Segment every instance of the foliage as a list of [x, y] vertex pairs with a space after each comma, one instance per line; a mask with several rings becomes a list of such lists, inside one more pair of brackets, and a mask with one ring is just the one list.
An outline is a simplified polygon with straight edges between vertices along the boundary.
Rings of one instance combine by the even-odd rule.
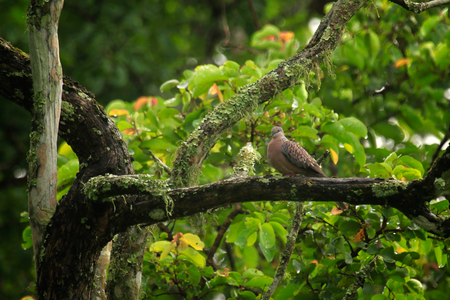
[[[410, 181], [423, 178], [436, 146], [426, 144], [432, 135], [438, 138], [443, 136], [449, 125], [448, 100], [443, 97], [450, 59], [447, 53], [449, 29], [445, 9], [441, 14], [412, 16], [405, 20], [397, 10], [383, 2], [377, 2], [378, 14], [389, 17], [379, 19], [374, 8], [368, 9], [350, 22], [341, 45], [331, 57], [329, 71], [337, 73], [333, 81], [318, 68], [294, 88], [283, 92], [232, 127], [215, 145], [202, 170], [200, 183], [208, 183], [230, 176], [235, 157], [246, 142], [252, 142], [264, 158], [271, 127], [279, 124], [311, 153], [318, 155], [329, 149], [332, 155], [324, 170], [338, 176], [370, 176]], [[431, 236], [391, 208], [360, 206], [339, 214], [327, 202], [306, 204], [306, 213], [294, 253], [289, 264], [284, 286], [275, 292], [274, 299], [330, 299], [343, 298], [357, 271], [375, 258], [379, 257], [363, 289], [357, 290], [357, 298], [364, 299], [437, 299], [443, 296], [448, 283], [432, 283], [447, 274], [448, 243]], [[164, 163], [171, 166], [177, 147], [202, 120], [206, 113], [235, 94], [238, 89], [259, 79], [298, 49], [298, 43], [293, 33], [281, 31], [270, 24], [252, 36], [251, 45], [266, 52], [242, 64], [228, 60], [223, 66], [200, 65], [194, 71], [185, 70], [181, 79], [171, 79], [161, 85], [161, 92], [175, 91], [169, 99], [157, 96], [141, 97], [131, 104], [120, 100], [113, 101], [105, 108], [122, 132], [132, 154], [137, 172], [151, 174], [163, 179], [168, 177], [160, 165], [150, 158], [149, 149]], [[147, 298], [172, 299], [166, 293], [174, 293], [189, 299], [195, 296], [208, 298], [217, 293], [224, 293], [228, 299], [254, 299], [268, 288], [274, 275], [279, 253], [285, 244], [293, 209], [289, 202], [243, 203], [242, 208], [245, 213], [234, 218], [221, 244], [225, 249], [216, 253], [213, 267], [178, 251], [160, 260], [150, 252], [145, 255], [143, 293]], [[218, 231], [206, 224], [222, 224], [231, 212], [231, 207], [216, 214], [205, 215], [203, 220], [178, 220], [171, 231], [200, 232], [207, 247], [214, 241]], [[449, 214], [448, 200], [441, 197], [430, 204], [436, 214]], [[167, 233], [158, 233], [155, 245], [163, 246], [176, 245], [165, 240]], [[255, 174], [266, 174], [267, 163], [264, 159], [255, 167]], [[407, 25], [392, 28], [393, 19]], [[190, 248], [190, 255], [203, 255]]]
[[[329, 149], [332, 158], [325, 162], [323, 168], [328, 175], [343, 177], [371, 176], [409, 181], [423, 178], [431, 164], [437, 145], [448, 130], [450, 117], [448, 90], [450, 59], [449, 53], [450, 29], [447, 9], [436, 9], [414, 16], [385, 1], [375, 1], [374, 6], [365, 9], [349, 22], [341, 44], [322, 67], [331, 76], [327, 76], [318, 67], [294, 87], [279, 94], [275, 99], [263, 104], [226, 132], [212, 150], [202, 169], [200, 185], [229, 177], [239, 151], [247, 142], [251, 142], [263, 158], [253, 169], [256, 176], [276, 172], [267, 165], [265, 153], [271, 127], [278, 124], [308, 151], [317, 157]], [[363, 288], [357, 291], [357, 299], [445, 299], [449, 273], [447, 241], [430, 235], [392, 208], [364, 206], [350, 207], [348, 211], [337, 214], [330, 203], [306, 202], [302, 228], [283, 285], [274, 294], [274, 299], [333, 299], [342, 298], [360, 270], [376, 257], [376, 264]], [[249, 44], [261, 53], [251, 58], [230, 60], [219, 66], [207, 64], [183, 72], [182, 78], [168, 80], [159, 87], [163, 96], [142, 96], [131, 103], [118, 99], [108, 103], [106, 110], [121, 131], [134, 160], [136, 173], [151, 174], [157, 179], [168, 179], [168, 175], [162, 166], [153, 160], [149, 150], [166, 165], [171, 166], [179, 144], [201, 123], [204, 116], [220, 103], [229, 99], [242, 87], [259, 79], [285, 59], [293, 55], [310, 35], [299, 36], [268, 24], [252, 36]], [[285, 244], [294, 208], [289, 202], [242, 203], [242, 213], [234, 218], [215, 256], [214, 265], [207, 265], [201, 252], [189, 247], [177, 248], [182, 236], [175, 235], [174, 242], [167, 241], [168, 232], [155, 232], [155, 242], [144, 258], [142, 290], [143, 298], [170, 299], [179, 296], [190, 299], [196, 296], [208, 299], [219, 293], [230, 299], [254, 299], [268, 288], [274, 276], [280, 253]], [[198, 234], [209, 249], [218, 235], [217, 227], [223, 224], [233, 209], [226, 208], [198, 219], [171, 221], [167, 226], [169, 233], [181, 232]], [[66, 193], [79, 167], [71, 149], [64, 145], [60, 148], [58, 160], [58, 198]], [[434, 213], [447, 216], [449, 212], [448, 190], [429, 205]], [[159, 260], [154, 252], [166, 250]]]

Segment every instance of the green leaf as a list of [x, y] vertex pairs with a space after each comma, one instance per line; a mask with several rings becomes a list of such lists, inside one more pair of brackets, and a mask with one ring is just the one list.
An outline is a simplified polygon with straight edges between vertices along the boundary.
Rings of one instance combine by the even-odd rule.
[[302, 274], [306, 276], [310, 275], [315, 269], [317, 265], [314, 263], [309, 263], [309, 264], [303, 267], [301, 271], [301, 275]]
[[184, 251], [180, 253], [179, 257], [182, 258], [182, 256], [185, 256], [191, 260], [197, 267], [204, 267], [206, 263], [206, 259], [197, 251], [194, 249], [190, 247]]
[[242, 277], [246, 279], [250, 279], [256, 277], [264, 276], [264, 273], [257, 269], [253, 268], [248, 268], [242, 275]]
[[429, 17], [424, 23], [423, 22], [421, 29], [420, 27], [420, 32], [423, 37], [427, 37], [437, 26], [439, 23], [443, 21], [442, 17], [438, 15], [437, 15]]
[[[253, 214], [252, 215], [256, 216], [260, 222], [258, 223], [254, 222], [256, 223], [253, 223], [258, 225], [261, 224], [265, 222], [265, 215], [262, 214], [262, 213], [255, 211], [251, 213]], [[247, 219], [248, 221], [248, 218]]]
[[117, 124], [118, 129], [121, 131], [122, 131], [129, 128], [133, 128], [133, 125], [126, 121], [119, 121]]
[[356, 118], [352, 117], [342, 119], [338, 121], [342, 124], [346, 131], [353, 132], [356, 136], [363, 137], [363, 138], [367, 136], [367, 129], [365, 125], [361, 121]]
[[187, 269], [187, 271], [189, 275], [190, 284], [191, 284], [194, 286], [198, 285], [200, 282], [201, 276], [199, 271], [198, 268], [192, 265]]
[[237, 272], [229, 272], [227, 279], [228, 284], [230, 285], [239, 286], [241, 285], [243, 281], [242, 280], [241, 274]]
[[303, 109], [307, 112], [319, 118], [322, 118], [322, 114], [319, 109], [315, 106], [308, 103], [304, 103], [302, 106]]
[[434, 251], [436, 259], [436, 261], [440, 268], [444, 267], [443, 266], [442, 262], [444, 261], [442, 259], [443, 255], [442, 250], [440, 246], [441, 245], [437, 245], [435, 246], [434, 247]]
[[31, 230], [30, 226], [27, 226], [23, 231], [22, 235], [24, 243], [22, 243], [22, 247], [24, 250], [27, 249], [31, 248], [33, 244], [32, 243], [32, 239]]
[[379, 38], [377, 34], [371, 30], [369, 30], [369, 35], [368, 33], [370, 45], [370, 51], [372, 52], [373, 56], [376, 56], [380, 48], [380, 42]]
[[424, 169], [422, 163], [409, 156], [401, 156], [397, 161], [397, 165], [404, 165], [414, 169], [419, 170], [422, 176], [424, 175]]
[[260, 240], [259, 244], [261, 251], [268, 262], [271, 262], [273, 259], [277, 250], [275, 246], [271, 247], [273, 248], [268, 248], [264, 247], [264, 246]]
[[241, 299], [246, 300], [244, 299], [252, 300], [256, 299], [256, 295], [253, 292], [249, 291], [244, 291], [239, 293], [239, 299]]
[[255, 77], [253, 78], [260, 79], [261, 77], [261, 70], [260, 72], [259, 68], [252, 68], [247, 66], [243, 66], [240, 71], [241, 71], [241, 74], [245, 75], [249, 75]]
[[167, 119], [172, 118], [175, 116], [180, 114], [178, 110], [173, 108], [165, 108], [158, 112], [157, 117], [158, 115], [159, 120], [163, 120]]
[[265, 224], [262, 224], [260, 233], [259, 235], [262, 246], [267, 249], [274, 247], [275, 245], [275, 235], [273, 227], [268, 223], [263, 223]]
[[257, 225], [251, 225], [251, 226], [241, 231], [238, 236], [235, 242], [236, 245], [242, 248], [243, 247], [247, 246], [247, 242], [250, 236], [258, 230], [259, 226]]
[[360, 227], [360, 223], [353, 220], [346, 220], [342, 222], [341, 222], [338, 227], [343, 233], [347, 235], [347, 234], [352, 233], [354, 234], [359, 231]]
[[163, 92], [167, 91], [175, 87], [179, 84], [179, 81], [175, 79], [174, 79], [164, 82], [160, 87], [160, 91]]
[[269, 25], [265, 25], [262, 29], [258, 31], [253, 35], [253, 39], [263, 39], [272, 36], [279, 36], [280, 31], [278, 27], [274, 26], [275, 25], [267, 24]]
[[344, 136], [347, 142], [348, 143], [352, 146], [353, 150], [351, 152], [360, 166], [362, 167], [364, 166], [366, 162], [366, 158], [364, 148], [354, 134], [350, 132], [346, 132], [345, 131]]
[[283, 59], [277, 59], [270, 61], [267, 68], [269, 69], [267, 70], [272, 70], [278, 67], [280, 63], [284, 61]]
[[287, 240], [288, 231], [279, 223], [277, 222], [272, 222], [272, 221], [268, 223], [274, 228], [276, 234], [280, 237], [283, 242], [284, 246], [286, 244]]
[[415, 279], [410, 279], [406, 284], [411, 293], [418, 294], [423, 294], [423, 286], [421, 282], [419, 280]]
[[251, 279], [248, 281], [244, 282], [244, 286], [247, 287], [256, 287], [264, 289], [269, 287], [273, 280], [273, 278], [266, 276], [258, 276], [260, 277], [255, 277]]
[[[209, 89], [215, 81], [227, 80], [228, 78], [227, 76], [223, 75], [222, 70], [215, 66], [210, 64], [208, 65], [203, 65], [199, 67], [191, 78], [188, 86], [191, 91], [194, 87], [199, 88], [194, 94], [194, 98], [202, 94]], [[209, 86], [208, 89], [204, 87]]]
[[306, 281], [302, 281], [304, 282], [301, 284], [288, 283], [288, 284], [281, 289], [280, 289], [279, 293], [277, 289], [278, 294], [276, 294], [276, 298], [274, 299], [281, 299], [279, 300], [286, 299], [290, 299], [290, 297], [297, 295], [300, 290], [302, 287], [302, 286], [306, 284]]
[[106, 107], [105, 109], [108, 115], [109, 115], [109, 112], [114, 109], [127, 109], [127, 104], [122, 100], [121, 100], [117, 99], [119, 100], [114, 100], [110, 102], [109, 103]]
[[209, 283], [211, 289], [219, 286], [226, 285], [227, 283], [227, 278], [225, 277], [217, 276], [213, 278]]
[[183, 126], [183, 129], [188, 132], [190, 132], [194, 130], [195, 128], [193, 125], [193, 121], [198, 120], [201, 114], [201, 110], [196, 110], [198, 111], [195, 111], [186, 116]]
[[228, 67], [236, 71], [239, 71], [240, 67], [241, 66], [237, 63], [233, 61], [229, 60], [224, 63], [224, 66]]
[[149, 120], [151, 125], [155, 126], [157, 129], [159, 126], [159, 120], [155, 111], [153, 110], [149, 110], [145, 115], [148, 120]]
[[394, 163], [398, 156], [397, 155], [395, 152], [392, 152], [385, 160], [384, 162], [390, 164], [392, 168], [392, 166], [393, 162]]
[[449, 209], [449, 201], [446, 199], [442, 200], [431, 201], [430, 208], [439, 212], [441, 212], [445, 210]]
[[373, 164], [369, 164], [365, 165], [369, 168], [369, 171], [370, 177], [375, 178], [383, 178], [387, 179], [391, 177], [391, 174], [392, 170], [389, 165], [388, 165], [385, 163], [375, 163]]
[[[245, 246], [243, 253], [242, 252], [243, 258], [243, 259], [245, 262], [247, 267], [252, 268], [258, 267], [260, 258], [259, 255], [259, 253], [254, 246], [247, 246], [246, 248]], [[257, 235], [255, 232], [254, 235]]]
[[202, 269], [201, 269], [203, 276], [208, 277], [208, 278], [214, 276], [214, 272], [215, 273], [213, 268], [211, 267], [213, 266], [209, 266], [207, 267], [206, 267]]
[[67, 184], [71, 183], [74, 179], [79, 170], [79, 163], [78, 159], [74, 159], [69, 161], [58, 169], [58, 173], [57, 186], [60, 187]]
[[375, 132], [378, 135], [383, 136], [387, 138], [390, 138], [397, 142], [401, 142], [404, 138], [404, 134], [401, 128], [395, 124], [391, 124], [387, 122], [380, 122], [371, 127]]
[[307, 91], [304, 83], [302, 83], [298, 86], [296, 86], [295, 91], [296, 91], [295, 94], [300, 98], [301, 102], [302, 103], [306, 102], [308, 98], [308, 93]]
[[343, 138], [346, 131], [344, 127], [340, 122], [341, 121], [336, 121], [334, 122], [328, 122], [321, 126], [321, 131], [325, 132], [330, 133], [333, 137], [342, 142], [345, 142], [344, 138]]
[[233, 224], [230, 226], [230, 230], [226, 239], [227, 243], [234, 243], [238, 237], [241, 231], [245, 229], [246, 227], [245, 223], [241, 221], [240, 222]]
[[297, 129], [292, 132], [292, 137], [296, 138], [297, 137], [303, 137], [313, 139], [318, 139], [317, 132], [318, 134], [318, 130], [315, 129], [308, 126], [298, 126]]
[[422, 130], [423, 123], [421, 118], [419, 116], [422, 114], [410, 106], [405, 104], [404, 103], [401, 107], [401, 111], [403, 116], [410, 127], [417, 130]]
[[396, 259], [395, 260], [395, 255], [393, 247], [392, 246], [387, 248], [386, 248], [381, 251], [380, 254], [386, 262], [391, 263], [395, 263]]
[[386, 300], [391, 298], [387, 297], [382, 294], [377, 294], [373, 296], [372, 296], [371, 300]]
[[355, 48], [353, 44], [355, 43], [354, 41], [350, 41], [345, 43], [344, 48], [344, 52], [346, 57], [349, 62], [360, 70], [364, 70], [365, 64], [364, 59], [358, 52]]
[[167, 139], [168, 138], [160, 137], [156, 137], [158, 138], [153, 138], [149, 140], [147, 140], [141, 143], [140, 148], [147, 149], [149, 149], [153, 151], [160, 150], [164, 152], [166, 152], [169, 148], [176, 147], [176, 146], [171, 144]]

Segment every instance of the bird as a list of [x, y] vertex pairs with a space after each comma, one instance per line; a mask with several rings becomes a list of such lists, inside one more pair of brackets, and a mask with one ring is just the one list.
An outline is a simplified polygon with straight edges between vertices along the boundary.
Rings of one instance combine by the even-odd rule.
[[[271, 135], [272, 139], [269, 144], [267, 150], [267, 157], [270, 164], [273, 167], [283, 175], [290, 175], [301, 174], [308, 177], [327, 177], [320, 167], [316, 160], [305, 150], [301, 146], [294, 142], [289, 140], [285, 137], [283, 129], [278, 126], [274, 126], [271, 131]], [[342, 202], [335, 201], [336, 203], [341, 210], [345, 211], [348, 207]]]

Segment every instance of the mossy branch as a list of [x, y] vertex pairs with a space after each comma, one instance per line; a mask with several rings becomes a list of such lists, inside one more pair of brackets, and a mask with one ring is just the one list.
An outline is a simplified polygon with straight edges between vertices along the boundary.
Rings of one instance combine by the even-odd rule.
[[356, 293], [358, 289], [364, 287], [364, 283], [369, 279], [370, 279], [370, 274], [372, 271], [376, 266], [377, 261], [379, 260], [379, 256], [377, 254], [368, 264], [361, 267], [360, 271], [356, 272], [356, 278], [354, 282], [350, 286], [347, 290], [346, 294], [343, 299], [343, 300], [347, 300], [352, 298]]
[[308, 201], [340, 201], [355, 205], [360, 205], [364, 204], [389, 206], [397, 209], [426, 231], [445, 237], [450, 236], [450, 221], [436, 216], [429, 210], [427, 203], [436, 197], [449, 183], [446, 179], [439, 177], [450, 169], [450, 146], [446, 151], [436, 162], [430, 172], [435, 176], [433, 181], [429, 175], [425, 179], [406, 183], [401, 181], [364, 178], [310, 178], [299, 176], [292, 177], [272, 176], [261, 177], [255, 176], [229, 179], [206, 185], [187, 188], [170, 189], [166, 186], [156, 187], [156, 182], [145, 177], [133, 175], [125, 176], [101, 176], [91, 179], [85, 187], [85, 191], [92, 200], [107, 199], [114, 200], [108, 197], [128, 194], [141, 195], [134, 203], [128, 203], [134, 208], [125, 211], [119, 222], [123, 223], [118, 227], [125, 227], [138, 224], [151, 224], [167, 220], [167, 201], [161, 199], [165, 197], [172, 199], [173, 207], [171, 218], [179, 218], [236, 203], [269, 200], [274, 201], [287, 200], [299, 202]]
[[293, 251], [302, 220], [303, 214], [303, 203], [297, 203], [295, 213], [293, 220], [293, 224], [290, 232], [287, 238], [287, 242], [280, 259], [280, 264], [279, 264], [273, 281], [269, 288], [262, 298], [264, 300], [270, 300], [274, 292], [285, 276], [285, 273]]
[[435, 0], [427, 2], [413, 2], [410, 0], [388, 0], [391, 2], [401, 6], [402, 7], [407, 10], [416, 13], [420, 13], [428, 9], [436, 7], [445, 5], [450, 3], [450, 0]]
[[337, 46], [347, 23], [353, 16], [367, 1], [363, 0], [340, 0], [335, 3], [330, 11], [322, 20], [320, 26], [307, 46], [293, 57], [288, 59], [254, 83], [241, 88], [231, 99], [222, 103], [207, 115], [202, 122], [191, 134], [187, 141], [181, 145], [177, 151], [177, 156], [174, 162], [172, 180], [176, 187], [192, 186], [196, 184], [201, 166], [212, 148], [225, 130], [231, 127], [243, 117], [253, 111], [258, 105], [271, 99], [279, 93], [294, 85], [303, 78], [308, 79], [309, 72], [323, 62], [328, 62], [327, 58]]

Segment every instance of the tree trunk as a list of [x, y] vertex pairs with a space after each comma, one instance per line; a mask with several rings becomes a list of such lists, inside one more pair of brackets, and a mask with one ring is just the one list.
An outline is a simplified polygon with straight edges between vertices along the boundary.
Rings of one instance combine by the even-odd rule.
[[35, 259], [36, 270], [39, 269], [40, 258], [45, 230], [57, 203], [57, 142], [61, 103], [61, 97], [63, 81], [62, 70], [59, 57], [58, 30], [58, 23], [64, 0], [54, 0], [40, 4], [33, 0], [30, 4], [28, 10], [28, 24], [31, 68], [32, 72], [34, 93], [33, 97], [32, 126], [30, 151], [28, 155], [29, 170], [28, 177], [29, 213]]

